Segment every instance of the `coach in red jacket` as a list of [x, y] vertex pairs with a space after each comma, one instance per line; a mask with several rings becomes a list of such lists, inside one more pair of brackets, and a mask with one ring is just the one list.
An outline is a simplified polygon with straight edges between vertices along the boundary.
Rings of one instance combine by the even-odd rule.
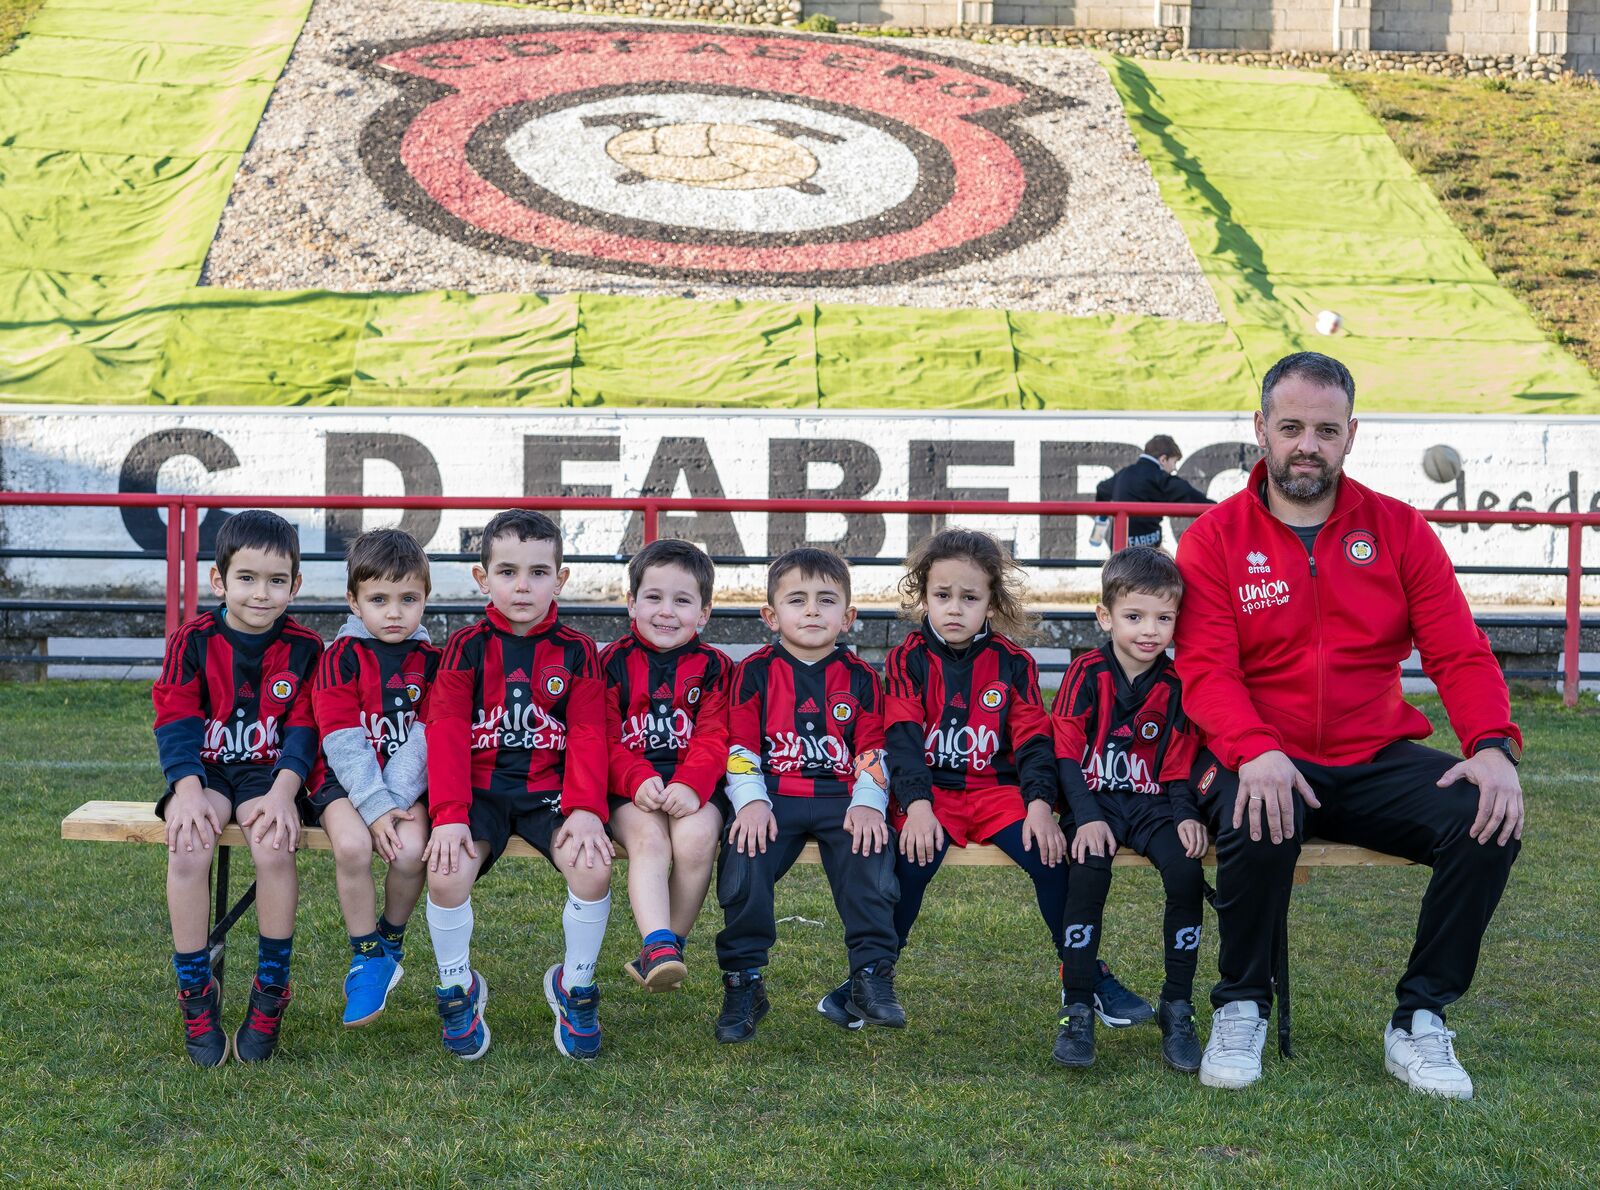
[[[1246, 489], [1199, 518], [1181, 540], [1176, 558], [1186, 584], [1176, 635], [1176, 661], [1186, 710], [1209, 742], [1194, 771], [1192, 785], [1218, 844], [1219, 982], [1213, 992], [1214, 1020], [1200, 1075], [1206, 1085], [1240, 1089], [1259, 1078], [1269, 999], [1274, 924], [1286, 907], [1301, 840], [1307, 832], [1431, 865], [1410, 962], [1397, 987], [1398, 1006], [1384, 1034], [1385, 1068], [1410, 1086], [1439, 1095], [1469, 1099], [1473, 1086], [1454, 1053], [1442, 1014], [1470, 985], [1484, 934], [1518, 851], [1524, 811], [1516, 767], [1522, 750], [1502, 673], [1471, 613], [1438, 537], [1418, 512], [1341, 474], [1356, 434], [1353, 378], [1338, 360], [1307, 351], [1281, 359], [1266, 375], [1254, 428], [1267, 456], [1253, 469]], [[1438, 689], [1466, 759], [1416, 743], [1432, 731], [1426, 717], [1402, 699], [1399, 667], [1415, 646]]]

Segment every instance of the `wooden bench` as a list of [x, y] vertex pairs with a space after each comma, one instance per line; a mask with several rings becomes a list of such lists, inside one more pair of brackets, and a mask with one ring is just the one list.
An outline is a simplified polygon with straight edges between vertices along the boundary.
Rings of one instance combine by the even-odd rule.
[[[156, 816], [153, 802], [91, 801], [75, 809], [61, 822], [62, 839], [122, 843], [165, 844], [165, 824]], [[239, 825], [231, 823], [222, 832], [216, 868], [213, 922], [208, 940], [215, 972], [221, 975], [227, 933], [255, 901], [254, 883], [233, 904], [229, 904], [230, 848], [247, 845]], [[1304, 841], [1293, 878], [1296, 884], [1308, 883], [1312, 867], [1408, 866], [1411, 861], [1349, 845], [1314, 839]], [[1286, 1057], [1291, 1055], [1291, 1010], [1287, 934], [1287, 913], [1279, 923], [1274, 946], [1274, 986], [1280, 1052]], [[950, 848], [944, 861], [945, 865], [982, 867], [1009, 866], [1011, 862], [1000, 849], [989, 845], [972, 845], [965, 848]], [[326, 833], [320, 828], [302, 827], [299, 849], [320, 851], [332, 849]], [[504, 855], [510, 857], [532, 857], [541, 854], [519, 837], [512, 837]], [[1149, 867], [1147, 859], [1124, 851], [1112, 860], [1115, 867]], [[804, 846], [797, 863], [821, 862], [815, 843]], [[1215, 866], [1214, 848], [1201, 862]], [[626, 858], [618, 844], [618, 858]]]

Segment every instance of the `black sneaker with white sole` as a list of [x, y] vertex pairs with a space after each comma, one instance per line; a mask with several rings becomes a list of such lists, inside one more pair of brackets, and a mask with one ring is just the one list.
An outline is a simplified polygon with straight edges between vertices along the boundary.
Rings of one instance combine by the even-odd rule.
[[1095, 1059], [1094, 1014], [1086, 1004], [1076, 1003], [1065, 1006], [1059, 1021], [1060, 1026], [1052, 1055], [1054, 1062], [1069, 1068], [1086, 1068], [1093, 1065]]
[[846, 1010], [866, 1024], [883, 1027], [902, 1028], [906, 1023], [905, 1013], [897, 998], [894, 987], [895, 967], [893, 961], [882, 959], [853, 973], [850, 983]]
[[847, 1007], [850, 996], [851, 979], [846, 980], [819, 1000], [816, 1010], [833, 1024], [852, 1030], [858, 1030], [864, 1027], [864, 1021], [852, 1015]]
[[1109, 1028], [1127, 1028], [1153, 1019], [1156, 1014], [1150, 1003], [1127, 988], [1119, 981], [1104, 960], [1098, 960], [1099, 978], [1093, 991], [1093, 1008], [1100, 1021]]

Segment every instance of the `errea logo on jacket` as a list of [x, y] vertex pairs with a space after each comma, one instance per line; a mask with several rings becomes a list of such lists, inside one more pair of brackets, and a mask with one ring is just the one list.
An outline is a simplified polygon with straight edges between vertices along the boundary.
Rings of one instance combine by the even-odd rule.
[[1237, 591], [1241, 610], [1247, 614], [1289, 603], [1290, 587], [1286, 580], [1278, 580], [1242, 584], [1238, 586]]
[[1272, 571], [1268, 556], [1257, 550], [1252, 550], [1245, 557], [1248, 564], [1248, 574], [1264, 574]]

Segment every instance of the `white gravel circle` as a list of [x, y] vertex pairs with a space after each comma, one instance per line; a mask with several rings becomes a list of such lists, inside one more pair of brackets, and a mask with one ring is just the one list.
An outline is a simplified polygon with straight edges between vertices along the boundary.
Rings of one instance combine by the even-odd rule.
[[[893, 136], [866, 123], [795, 103], [695, 92], [676, 92], [647, 95], [620, 95], [559, 109], [529, 120], [506, 139], [507, 155], [534, 183], [569, 202], [622, 217], [684, 227], [747, 232], [795, 232], [821, 229], [873, 217], [906, 200], [920, 176], [915, 156]], [[698, 123], [761, 127], [764, 120], [803, 126], [838, 140], [802, 136], [796, 140], [819, 164], [807, 180], [822, 192], [810, 195], [787, 187], [750, 190], [718, 190], [647, 179], [620, 186], [617, 179], [628, 172], [606, 153], [606, 144], [620, 133], [616, 124], [585, 124], [585, 120], [644, 112], [655, 118], [650, 126]]]

